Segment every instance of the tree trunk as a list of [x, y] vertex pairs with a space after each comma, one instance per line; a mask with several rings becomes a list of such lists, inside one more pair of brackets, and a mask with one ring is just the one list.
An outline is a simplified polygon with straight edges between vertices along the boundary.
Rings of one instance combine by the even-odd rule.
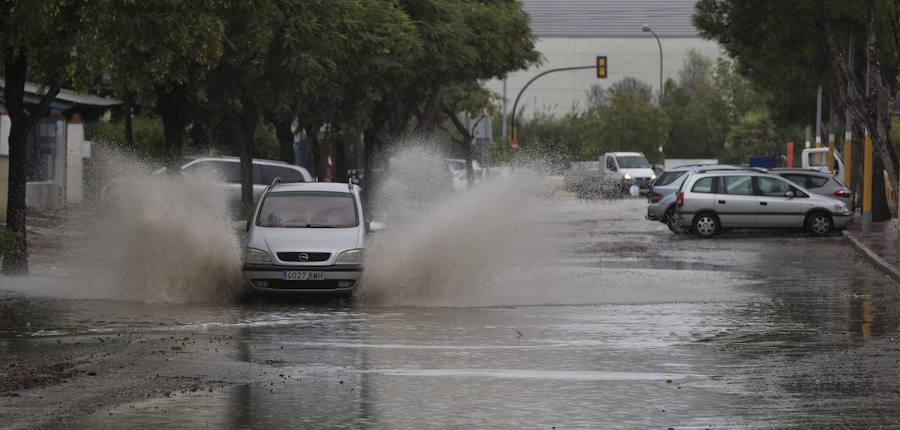
[[170, 174], [178, 172], [176, 161], [183, 156], [183, 145], [186, 127], [188, 122], [186, 111], [187, 105], [186, 90], [183, 84], [174, 84], [170, 87], [158, 83], [156, 87], [157, 95], [157, 111], [163, 122], [165, 141], [165, 157], [167, 169]]
[[[335, 182], [347, 182], [347, 143], [342, 139], [336, 139], [333, 144], [334, 154], [335, 178]], [[335, 133], [335, 135], [339, 135], [339, 133]]]
[[371, 207], [369, 203], [372, 194], [371, 190], [376, 184], [376, 179], [372, 173], [374, 165], [374, 158], [378, 144], [377, 131], [374, 129], [368, 129], [363, 132], [363, 168], [362, 189], [364, 200], [364, 209], [368, 214]]
[[872, 218], [873, 222], [886, 221], [891, 219], [891, 216], [887, 201], [884, 172], [884, 165], [880, 157], [873, 156], [872, 199]]
[[292, 164], [296, 164], [296, 157], [293, 144], [294, 142], [294, 134], [291, 130], [292, 122], [280, 122], [275, 125], [276, 138], [277, 138], [279, 145], [279, 159], [287, 163]]
[[238, 112], [232, 113], [232, 118], [230, 122], [233, 126], [234, 130], [233, 136], [237, 141], [240, 164], [241, 196], [241, 202], [248, 207], [253, 201], [253, 167], [252, 163], [253, 157], [253, 137], [257, 123], [257, 117], [254, 110], [245, 103], [245, 108], [243, 112]]
[[123, 100], [123, 105], [125, 113], [125, 117], [124, 120], [126, 148], [129, 151], [134, 151], [135, 149], [133, 131], [133, 117], [132, 113], [133, 107], [133, 92], [129, 90], [126, 90]]
[[4, 96], [11, 123], [9, 139], [9, 162], [6, 231], [12, 235], [12, 246], [4, 251], [2, 273], [8, 275], [28, 275], [28, 255], [26, 221], [26, 189], [27, 149], [26, 142], [28, 133], [48, 112], [50, 104], [59, 92], [60, 88], [59, 83], [53, 83], [42, 97], [37, 107], [31, 107], [27, 113], [24, 101], [26, 76], [28, 64], [27, 59], [23, 54], [14, 55], [7, 53], [4, 76], [5, 80]]

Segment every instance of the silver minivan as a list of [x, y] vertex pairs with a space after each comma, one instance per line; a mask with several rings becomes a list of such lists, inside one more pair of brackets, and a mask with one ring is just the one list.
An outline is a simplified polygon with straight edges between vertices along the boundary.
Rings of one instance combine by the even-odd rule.
[[815, 235], [824, 236], [835, 230], [847, 228], [852, 220], [852, 213], [845, 203], [833, 198], [812, 193], [803, 187], [782, 177], [754, 170], [701, 170], [686, 179], [679, 191], [676, 203], [677, 222], [682, 227], [704, 237], [710, 237], [725, 228], [803, 228]]
[[368, 231], [379, 229], [380, 223], [367, 223], [360, 197], [360, 188], [352, 183], [275, 183], [264, 191], [246, 228], [248, 233], [243, 254], [243, 273], [245, 280], [255, 292], [325, 293], [349, 296], [356, 287], [363, 273], [363, 260]]

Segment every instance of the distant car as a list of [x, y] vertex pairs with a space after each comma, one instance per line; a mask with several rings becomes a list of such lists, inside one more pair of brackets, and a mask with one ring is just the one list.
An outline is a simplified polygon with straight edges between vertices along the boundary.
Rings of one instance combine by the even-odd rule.
[[851, 198], [851, 190], [844, 184], [840, 178], [830, 173], [821, 171], [817, 169], [789, 168], [775, 168], [768, 171], [776, 174], [802, 186], [814, 193], [839, 199], [853, 209]]
[[650, 220], [659, 221], [667, 225], [672, 232], [682, 233], [675, 221], [676, 198], [679, 188], [690, 173], [696, 172], [701, 169], [742, 169], [742, 167], [726, 165], [683, 165], [664, 171], [651, 183], [648, 195], [648, 204], [646, 219]]
[[252, 290], [260, 292], [304, 293], [325, 293], [349, 296], [357, 286], [363, 272], [363, 262], [368, 232], [379, 229], [381, 224], [367, 222], [360, 196], [360, 187], [351, 183], [276, 183], [265, 190], [247, 226], [247, 239], [243, 254], [243, 275]]
[[680, 227], [694, 232], [703, 237], [713, 236], [725, 228], [804, 228], [813, 235], [824, 236], [833, 231], [848, 227], [852, 219], [852, 213], [845, 203], [837, 199], [816, 194], [795, 183], [776, 175], [756, 170], [740, 170], [702, 169], [686, 178], [678, 192], [676, 207], [676, 221]]

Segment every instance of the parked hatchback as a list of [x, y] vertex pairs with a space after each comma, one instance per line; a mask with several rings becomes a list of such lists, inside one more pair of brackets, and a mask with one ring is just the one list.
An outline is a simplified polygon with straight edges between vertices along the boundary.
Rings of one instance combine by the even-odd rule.
[[248, 235], [243, 255], [243, 272], [245, 280], [253, 290], [262, 292], [327, 293], [349, 296], [356, 287], [363, 273], [363, 260], [368, 231], [379, 228], [378, 223], [367, 224], [360, 198], [360, 188], [352, 183], [275, 183], [264, 192], [247, 227]]
[[686, 179], [679, 191], [676, 204], [677, 222], [682, 228], [688, 229], [704, 237], [713, 236], [724, 228], [804, 228], [814, 235], [824, 236], [835, 230], [847, 228], [852, 219], [852, 213], [847, 205], [837, 199], [816, 194], [795, 183], [776, 175], [753, 170], [701, 170]]
[[788, 168], [776, 168], [769, 171], [804, 187], [814, 193], [839, 199], [852, 209], [851, 190], [836, 176], [828, 172], [824, 172], [816, 169]]

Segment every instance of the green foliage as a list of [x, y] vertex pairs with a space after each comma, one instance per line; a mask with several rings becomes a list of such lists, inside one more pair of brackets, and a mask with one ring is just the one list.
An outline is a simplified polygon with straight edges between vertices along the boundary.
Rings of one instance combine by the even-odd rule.
[[[527, 156], [542, 160], [551, 166], [552, 170], [561, 171], [567, 167], [569, 161], [584, 159], [584, 145], [579, 131], [580, 125], [583, 121], [583, 114], [571, 112], [559, 118], [547, 113], [539, 113], [519, 126], [518, 139], [520, 143], [520, 153]], [[504, 156], [509, 149], [509, 142], [503, 142], [499, 145], [492, 146], [492, 154], [495, 158]]]
[[[732, 63], [721, 58], [715, 62], [697, 53], [692, 51], [686, 60], [677, 83], [671, 80], [667, 82], [663, 107], [673, 122], [665, 155], [670, 158], [718, 158], [723, 154], [724, 145], [731, 130], [744, 117], [746, 113], [762, 109], [763, 97], [747, 79], [737, 74]], [[747, 163], [743, 159], [740, 164]]]
[[728, 133], [725, 150], [720, 157], [720, 162], [736, 164], [746, 164], [751, 156], [770, 155], [777, 152], [783, 152], [783, 148], [776, 140], [775, 126], [767, 111], [757, 111], [744, 114]]
[[[138, 115], [133, 118], [132, 127], [135, 146], [134, 150], [135, 154], [142, 158], [159, 161], [164, 161], [166, 154], [161, 150], [165, 139], [161, 120], [156, 115]], [[126, 149], [125, 125], [123, 120], [111, 122], [97, 121], [86, 124], [85, 131], [86, 139], [116, 147], [122, 150]]]
[[633, 96], [646, 103], [651, 103], [653, 97], [652, 86], [633, 77], [627, 76], [616, 82], [606, 89], [602, 88], [599, 84], [593, 84], [588, 92], [588, 108], [597, 108], [608, 105], [613, 96], [620, 93], [625, 93]]
[[628, 93], [621, 92], [611, 97], [609, 105], [588, 111], [580, 128], [581, 140], [586, 143], [583, 154], [589, 159], [597, 159], [602, 153], [614, 151], [631, 151], [644, 152], [651, 161], [658, 158], [658, 148], [666, 143], [672, 123], [664, 111]]
[[259, 123], [256, 128], [253, 139], [254, 157], [268, 159], [278, 159], [278, 153], [279, 149], [274, 127], [260, 118]]

